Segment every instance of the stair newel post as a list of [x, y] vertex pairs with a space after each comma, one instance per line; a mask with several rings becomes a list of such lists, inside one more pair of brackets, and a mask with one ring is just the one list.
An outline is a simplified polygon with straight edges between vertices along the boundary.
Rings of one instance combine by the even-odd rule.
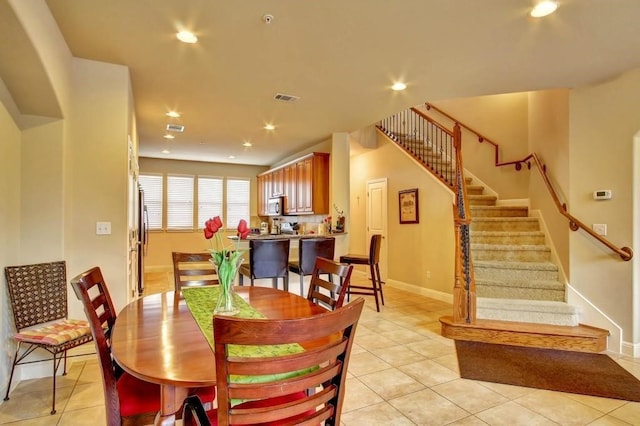
[[470, 251], [469, 228], [471, 219], [469, 210], [465, 184], [463, 174], [463, 167], [461, 149], [461, 126], [456, 122], [453, 131], [453, 144], [456, 159], [455, 170], [456, 175], [454, 188], [456, 197], [456, 203], [454, 207], [455, 239], [455, 262], [454, 305], [453, 319], [455, 323], [475, 323], [476, 317], [476, 300], [475, 283]]

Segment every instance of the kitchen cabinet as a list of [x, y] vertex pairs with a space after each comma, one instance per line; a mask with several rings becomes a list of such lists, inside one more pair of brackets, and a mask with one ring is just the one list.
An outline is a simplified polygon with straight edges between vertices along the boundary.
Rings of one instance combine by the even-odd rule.
[[262, 194], [263, 200], [259, 197], [258, 204], [259, 208], [264, 204], [264, 214], [266, 214], [266, 200], [270, 197], [284, 195], [285, 199], [284, 214], [288, 215], [311, 214], [329, 214], [329, 153], [312, 153], [284, 165], [276, 169], [270, 170], [258, 176], [258, 193]]
[[297, 182], [296, 163], [286, 165], [283, 169], [284, 173], [284, 189], [285, 201], [284, 214], [296, 214], [297, 210]]

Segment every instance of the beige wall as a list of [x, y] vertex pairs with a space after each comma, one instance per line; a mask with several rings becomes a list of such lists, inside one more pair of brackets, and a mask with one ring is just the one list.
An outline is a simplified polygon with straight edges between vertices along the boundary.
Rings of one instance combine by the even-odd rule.
[[[546, 173], [559, 198], [560, 203], [568, 203], [570, 190], [569, 167], [569, 90], [564, 89], [529, 93], [529, 142], [530, 152], [537, 154], [542, 162], [547, 168]], [[541, 173], [534, 166], [531, 170], [529, 187], [530, 205], [533, 210], [539, 210], [548, 230], [561, 265], [568, 279], [570, 274], [569, 261], [569, 228], [567, 219], [559, 213], [541, 177]], [[569, 212], [573, 213], [570, 205]]]
[[[499, 145], [499, 162], [507, 162], [522, 159], [528, 154], [528, 93], [516, 93], [431, 102], [445, 112]], [[523, 199], [528, 197], [527, 189], [529, 174], [525, 171], [514, 173], [514, 166], [495, 167], [495, 152], [493, 146], [487, 143], [479, 143], [475, 135], [463, 129], [463, 143], [464, 167], [500, 195], [500, 199]], [[451, 129], [453, 123], [433, 110], [427, 113]]]
[[[21, 155], [20, 151], [21, 137], [20, 131], [12, 119], [4, 105], [0, 102], [0, 201], [0, 236], [0, 267], [18, 264], [20, 260], [20, 196], [21, 190], [20, 175]], [[7, 382], [10, 370], [10, 360], [15, 350], [15, 344], [11, 336], [14, 332], [13, 323], [4, 276], [2, 273], [0, 293], [0, 351], [0, 389], [4, 390]]]
[[[251, 191], [250, 200], [251, 226], [258, 227], [260, 220], [257, 215], [257, 185], [256, 176], [269, 168], [268, 167], [215, 163], [147, 158], [139, 158], [140, 173], [182, 174], [227, 177], [251, 178]], [[194, 252], [206, 250], [209, 246], [200, 229], [192, 232], [186, 231], [150, 231], [147, 253], [145, 257], [145, 270], [151, 271], [158, 270], [165, 270], [172, 266], [171, 251], [177, 251]], [[235, 235], [235, 230], [230, 232]]]
[[[638, 232], [632, 221], [633, 138], [640, 128], [640, 70], [635, 70], [613, 80], [596, 86], [573, 90], [570, 96], [570, 125], [569, 176], [571, 187], [569, 206], [585, 224], [603, 223], [608, 225], [607, 239], [619, 246], [632, 246], [634, 232]], [[633, 320], [632, 302], [634, 297], [632, 270], [632, 262], [625, 262], [582, 232], [570, 233], [570, 253], [571, 283], [588, 298], [597, 302], [599, 307], [623, 328], [623, 341], [637, 343], [632, 334], [639, 328]], [[611, 189], [614, 197], [607, 201], [594, 201], [591, 193], [598, 189]], [[640, 252], [640, 248], [635, 247], [636, 257]]]
[[[369, 179], [387, 178], [388, 216], [387, 251], [387, 264], [386, 279], [448, 294], [452, 294], [454, 266], [453, 262], [454, 236], [452, 214], [452, 194], [407, 156], [384, 137], [378, 135], [378, 148], [352, 157], [350, 163], [351, 181], [350, 185], [349, 252], [366, 253], [368, 241], [366, 235], [366, 186]], [[398, 191], [417, 187], [419, 191], [419, 224], [399, 224]], [[430, 271], [431, 278], [427, 280], [427, 271]]]
[[[128, 243], [127, 198], [129, 102], [129, 75], [127, 67], [74, 58], [72, 66], [72, 91], [70, 113], [66, 121], [64, 170], [65, 190], [65, 252], [70, 277], [94, 266], [100, 266], [107, 283], [116, 309], [121, 309], [129, 301], [127, 272]], [[111, 222], [111, 235], [96, 235], [96, 221]], [[73, 293], [72, 313], [79, 318], [84, 314]]]

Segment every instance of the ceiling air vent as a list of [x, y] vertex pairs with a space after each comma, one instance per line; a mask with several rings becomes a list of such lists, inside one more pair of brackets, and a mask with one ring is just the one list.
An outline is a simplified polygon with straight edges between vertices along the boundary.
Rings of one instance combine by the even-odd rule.
[[167, 131], [176, 132], [182, 133], [184, 130], [184, 125], [172, 124], [167, 124], [166, 129]]
[[298, 100], [299, 98], [300, 97], [285, 94], [277, 93], [274, 97], [275, 100], [286, 102], [294, 102]]

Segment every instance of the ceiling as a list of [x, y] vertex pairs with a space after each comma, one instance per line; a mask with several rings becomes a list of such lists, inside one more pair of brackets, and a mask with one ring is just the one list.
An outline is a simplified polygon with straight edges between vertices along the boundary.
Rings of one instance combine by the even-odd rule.
[[[527, 16], [533, 0], [394, 0], [331, 0], [317, 1], [283, 0], [45, 0], [73, 56], [129, 66], [131, 75], [140, 143], [140, 156], [267, 165], [330, 137], [333, 132], [351, 132], [367, 126], [390, 114], [425, 101], [553, 88], [572, 88], [601, 82], [640, 65], [640, 0], [560, 0], [556, 14], [537, 20]], [[174, 34], [181, 29], [192, 30], [200, 40], [194, 45], [179, 43]], [[170, 141], [163, 138], [167, 124], [183, 124], [186, 130]], [[273, 100], [277, 93], [297, 96], [300, 100], [290, 103]], [[398, 93], [389, 89], [395, 80], [405, 81], [408, 89]], [[180, 119], [171, 119], [164, 114], [173, 109], [183, 114]], [[262, 128], [267, 122], [276, 125], [272, 132]], [[262, 19], [266, 13], [273, 16], [271, 24]], [[252, 142], [252, 147], [242, 147], [244, 141]]]

